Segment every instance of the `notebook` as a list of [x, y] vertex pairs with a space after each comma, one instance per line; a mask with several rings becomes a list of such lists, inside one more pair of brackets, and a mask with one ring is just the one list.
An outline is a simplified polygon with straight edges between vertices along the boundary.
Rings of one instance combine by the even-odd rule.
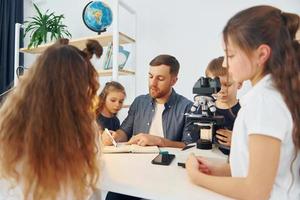
[[129, 145], [121, 143], [120, 144], [119, 142], [117, 147], [113, 146], [104, 146], [103, 149], [103, 153], [147, 153], [151, 154], [151, 153], [155, 154], [159, 153], [159, 148], [156, 146], [141, 146], [134, 144]]

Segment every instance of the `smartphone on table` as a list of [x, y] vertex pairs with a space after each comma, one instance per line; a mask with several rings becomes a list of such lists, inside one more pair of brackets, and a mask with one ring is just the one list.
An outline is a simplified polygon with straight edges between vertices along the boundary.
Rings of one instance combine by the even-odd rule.
[[160, 154], [156, 156], [151, 162], [152, 164], [163, 165], [170, 165], [170, 164], [172, 161], [173, 159], [174, 161], [175, 155], [173, 154]]

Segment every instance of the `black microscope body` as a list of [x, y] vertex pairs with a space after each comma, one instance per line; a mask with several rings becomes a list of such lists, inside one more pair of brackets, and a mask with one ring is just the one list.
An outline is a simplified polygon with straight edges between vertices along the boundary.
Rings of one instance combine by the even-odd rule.
[[218, 77], [213, 79], [204, 77], [200, 77], [193, 87], [193, 94], [195, 94], [194, 99], [194, 103], [191, 109], [190, 113], [186, 114], [187, 120], [192, 123], [191, 135], [196, 135], [196, 137], [200, 139], [197, 140], [197, 148], [202, 149], [212, 149], [212, 144], [216, 141], [215, 137], [216, 133], [216, 126], [219, 127], [224, 124], [224, 117], [215, 115], [216, 109], [215, 100], [216, 102], [216, 94], [221, 90], [221, 86], [220, 81]]

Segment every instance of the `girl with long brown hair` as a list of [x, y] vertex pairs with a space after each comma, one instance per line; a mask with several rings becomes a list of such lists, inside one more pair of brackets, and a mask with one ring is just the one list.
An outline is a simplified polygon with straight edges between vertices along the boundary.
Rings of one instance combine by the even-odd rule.
[[187, 172], [194, 183], [235, 199], [261, 199], [300, 200], [300, 194], [300, 105], [300, 89], [299, 44], [295, 39], [295, 34], [299, 27], [299, 16], [291, 13], [285, 13], [278, 9], [270, 6], [257, 6], [239, 12], [229, 20], [223, 31], [224, 45], [226, 56], [224, 64], [228, 69], [234, 80], [240, 82], [246, 80], [250, 80], [253, 87], [240, 101], [241, 107], [234, 125], [230, 158], [230, 164], [221, 164], [191, 155], [187, 162]]
[[[3, 192], [4, 198], [12, 199], [39, 200], [70, 199], [83, 200], [88, 198], [96, 187], [99, 175], [99, 159], [98, 130], [96, 122], [95, 105], [97, 105], [98, 74], [89, 60], [90, 53], [95, 53], [93, 45], [97, 46], [99, 52], [102, 48], [97, 41], [89, 41], [85, 50], [81, 51], [75, 47], [67, 44], [69, 40], [60, 40], [59, 42], [49, 47], [36, 61], [28, 72], [23, 76], [15, 89], [6, 99], [0, 110], [0, 159], [1, 189], [8, 188], [8, 192]], [[7, 187], [2, 186], [5, 179]]]

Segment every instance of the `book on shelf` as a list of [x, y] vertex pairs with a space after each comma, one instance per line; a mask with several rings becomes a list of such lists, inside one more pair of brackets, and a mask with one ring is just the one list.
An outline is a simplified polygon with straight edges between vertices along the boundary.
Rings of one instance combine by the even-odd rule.
[[[130, 54], [130, 52], [126, 50], [125, 50], [123, 46], [119, 46], [118, 61], [118, 67], [119, 69], [123, 69], [126, 64], [127, 61]], [[111, 42], [107, 48], [106, 53], [104, 60], [103, 69], [106, 70], [112, 69], [112, 59], [113, 45]]]
[[104, 64], [103, 69], [106, 70], [111, 69], [110, 65], [111, 66], [110, 62], [111, 64], [112, 60], [111, 62], [112, 58], [112, 50], [113, 52], [112, 46], [112, 42], [108, 45], [106, 53], [104, 60]]
[[123, 69], [126, 64], [127, 61], [130, 54], [130, 52], [126, 50], [125, 50], [123, 46], [119, 46], [119, 53], [118, 57], [119, 69]]
[[104, 146], [103, 149], [103, 153], [143, 153], [156, 154], [160, 152], [158, 147], [156, 146], [141, 146], [134, 144], [129, 145], [125, 143], [117, 143], [119, 144], [115, 147], [116, 146]]

